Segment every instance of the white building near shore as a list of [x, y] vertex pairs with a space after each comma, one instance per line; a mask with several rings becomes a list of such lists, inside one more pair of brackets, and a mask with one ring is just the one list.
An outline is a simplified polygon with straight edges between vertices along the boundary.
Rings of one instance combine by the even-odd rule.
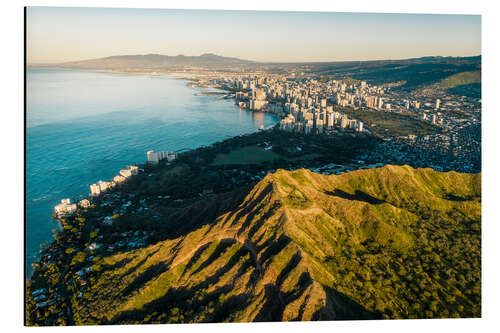
[[147, 159], [148, 163], [156, 164], [160, 161], [166, 158], [169, 163], [177, 158], [177, 153], [173, 151], [167, 152], [169, 151], [164, 151], [156, 152], [153, 150], [151, 150], [147, 152]]
[[114, 182], [118, 184], [126, 180], [126, 178], [125, 177], [121, 175], [118, 175], [114, 177], [113, 180]]
[[124, 182], [125, 180], [133, 175], [137, 175], [139, 170], [138, 166], [129, 166], [124, 169], [120, 170], [120, 174], [114, 177], [112, 181], [107, 182], [103, 181], [99, 181], [99, 182], [95, 184], [91, 184], [90, 187], [91, 196], [97, 196], [104, 192], [120, 183]]
[[72, 214], [76, 211], [77, 207], [77, 205], [75, 204], [71, 204], [71, 200], [68, 198], [64, 199], [62, 199], [60, 204], [56, 205], [54, 208], [55, 212], [58, 217], [67, 216]]
[[97, 184], [91, 184], [90, 187], [91, 195], [93, 196], [97, 196], [101, 193], [100, 186]]
[[122, 177], [127, 178], [138, 173], [138, 167], [136, 166], [129, 166], [125, 169], [120, 170], [120, 174]]
[[153, 150], [151, 150], [147, 152], [147, 159], [148, 163], [150, 163], [157, 164], [158, 163], [160, 159], [159, 158], [159, 154]]
[[106, 191], [110, 188], [116, 185], [115, 182], [110, 182], [100, 181], [96, 184], [92, 184], [90, 185], [91, 195], [93, 196], [97, 196]]

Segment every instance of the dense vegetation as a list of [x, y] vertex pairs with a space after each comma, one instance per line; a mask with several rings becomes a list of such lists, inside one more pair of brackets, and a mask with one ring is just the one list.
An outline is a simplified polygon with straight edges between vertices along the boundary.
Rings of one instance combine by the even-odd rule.
[[325, 64], [318, 63], [313, 65], [309, 65], [310, 72], [321, 77], [328, 77], [332, 79], [352, 78], [360, 80], [365, 80], [376, 85], [386, 84], [394, 82], [402, 82], [396, 89], [407, 90], [411, 90], [420, 86], [431, 85], [458, 73], [476, 71], [480, 70], [481, 66], [481, 56], [460, 58], [448, 57], [429, 57], [401, 60], [370, 61], [362, 62], [348, 62]]
[[481, 98], [482, 94], [481, 89], [483, 88], [482, 87], [481, 83], [473, 83], [469, 84], [466, 84], [449, 88], [448, 87], [447, 92], [461, 96], [467, 96], [475, 98]]
[[[67, 251], [66, 257], [71, 259], [71, 267], [62, 272], [55, 265], [36, 271], [56, 283], [68, 280], [69, 303], [75, 324], [100, 324], [346, 319], [476, 317], [481, 316], [481, 286], [480, 237], [481, 229], [480, 174], [441, 173], [428, 169], [416, 169], [406, 166], [387, 166], [378, 169], [360, 170], [340, 175], [325, 176], [306, 170], [288, 171], [280, 170], [268, 175], [251, 189], [218, 194], [184, 207], [185, 215], [174, 215], [181, 223], [163, 233], [164, 238], [141, 248], [109, 254], [103, 251], [92, 253], [75, 248]], [[84, 289], [73, 272], [89, 264], [89, 257], [93, 269], [88, 275]], [[89, 231], [91, 240], [99, 236], [114, 237], [102, 227], [99, 231], [83, 229], [79, 237]], [[31, 299], [28, 304], [28, 323], [37, 323], [36, 313]], [[143, 232], [145, 225], [134, 225], [132, 232]], [[29, 286], [30, 291], [41, 286]]]

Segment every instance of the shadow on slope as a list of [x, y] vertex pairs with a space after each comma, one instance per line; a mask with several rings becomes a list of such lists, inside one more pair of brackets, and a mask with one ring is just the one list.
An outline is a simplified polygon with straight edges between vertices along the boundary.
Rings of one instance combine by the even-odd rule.
[[[323, 286], [327, 295], [325, 307], [317, 311], [313, 316], [313, 320], [370, 320], [381, 319], [382, 317], [380, 313], [373, 312], [368, 310], [347, 296], [329, 287]], [[334, 317], [332, 318], [331, 310], [333, 310]]]
[[386, 203], [386, 201], [373, 197], [362, 191], [358, 190], [356, 190], [354, 194], [351, 194], [346, 192], [339, 189], [335, 189], [334, 191], [326, 191], [325, 193], [329, 195], [339, 197], [343, 199], [349, 200], [353, 200], [365, 202], [373, 205]]

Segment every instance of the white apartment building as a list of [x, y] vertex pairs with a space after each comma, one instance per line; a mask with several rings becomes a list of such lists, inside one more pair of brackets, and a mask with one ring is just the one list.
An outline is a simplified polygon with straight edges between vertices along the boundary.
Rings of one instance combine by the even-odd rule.
[[114, 177], [113, 180], [116, 184], [117, 182], [117, 184], [122, 182], [126, 180], [126, 178], [125, 177], [121, 175], [118, 175]]
[[150, 163], [157, 164], [159, 161], [160, 160], [159, 155], [158, 153], [152, 150], [147, 152], [147, 161]]
[[357, 123], [357, 127], [356, 129], [357, 131], [362, 132], [363, 130], [363, 122], [359, 121]]
[[113, 186], [113, 183], [109, 182], [99, 181], [98, 184], [101, 192], [104, 192]]
[[122, 177], [127, 178], [131, 176], [132, 174], [131, 170], [129, 169], [121, 169], [123, 170], [119, 170], [121, 171], [119, 172]]
[[69, 198], [65, 199], [62, 199], [60, 204], [56, 205], [54, 208], [55, 212], [58, 217], [65, 216], [73, 214], [76, 210], [77, 209], [77, 205], [75, 204], [71, 204], [71, 202]]
[[[147, 160], [149, 163], [158, 164], [160, 160], [167, 159], [168, 163], [176, 159], [177, 157], [177, 153], [173, 151], [167, 152], [169, 151], [155, 152], [153, 151], [155, 150], [151, 150], [147, 152]], [[132, 169], [132, 174], [136, 174], [138, 169], [136, 166], [132, 166], [134, 167], [128, 167]]]
[[97, 184], [91, 184], [90, 187], [91, 194], [92, 196], [96, 196], [100, 194], [101, 193], [100, 186]]
[[127, 178], [138, 173], [138, 167], [136, 166], [129, 166], [125, 169], [123, 169], [119, 172], [122, 177]]

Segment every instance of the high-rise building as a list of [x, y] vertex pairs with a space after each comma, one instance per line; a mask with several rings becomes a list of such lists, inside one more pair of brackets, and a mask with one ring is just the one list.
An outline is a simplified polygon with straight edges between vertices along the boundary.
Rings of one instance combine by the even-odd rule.
[[159, 162], [160, 158], [159, 159], [159, 154], [152, 150], [147, 152], [147, 160], [150, 164], [151, 163], [157, 164]]
[[341, 128], [345, 129], [348, 125], [348, 119], [346, 114], [344, 114], [341, 120]]
[[306, 107], [308, 108], [312, 106], [312, 97], [311, 99], [310, 97], [306, 99]]
[[[152, 150], [147, 152], [147, 159], [149, 163], [153, 163], [155, 164], [159, 163], [160, 160], [167, 159], [168, 163], [176, 159], [177, 157], [177, 153], [172, 151], [171, 152], [163, 151], [159, 152], [155, 152]], [[131, 174], [137, 174], [138, 168], [137, 166], [132, 166], [128, 168], [131, 170]]]
[[378, 109], [382, 109], [383, 104], [383, 100], [384, 99], [380, 98], [378, 100]]
[[252, 98], [258, 100], [265, 100], [266, 96], [264, 89], [255, 89], [253, 90], [252, 91]]
[[332, 128], [334, 125], [334, 116], [333, 112], [329, 112], [328, 114], [327, 112], [326, 123], [328, 128]]
[[311, 133], [311, 132], [313, 128], [313, 121], [311, 120], [309, 120], [305, 123], [304, 128], [304, 133], [307, 134]]
[[260, 110], [267, 102], [266, 100], [252, 99], [250, 100], [249, 101], [249, 109], [252, 110]]
[[99, 187], [101, 192], [105, 192], [108, 188], [112, 187], [112, 186], [109, 182], [99, 181], [98, 184]]
[[77, 209], [77, 205], [75, 204], [71, 204], [71, 202], [69, 198], [65, 199], [63, 199], [60, 204], [56, 205], [54, 208], [55, 214], [59, 217], [65, 216], [73, 214], [76, 210]]
[[92, 184], [90, 185], [91, 195], [96, 196], [100, 194], [101, 193], [100, 186], [97, 184]]
[[440, 99], [436, 99], [435, 108], [437, 111], [440, 107]]
[[295, 123], [295, 119], [293, 115], [289, 114], [287, 117], [283, 118], [280, 122], [280, 129], [283, 130], [293, 130]]
[[117, 184], [122, 182], [126, 180], [126, 177], [121, 175], [118, 175], [114, 177], [113, 180], [116, 184], [117, 182]]

